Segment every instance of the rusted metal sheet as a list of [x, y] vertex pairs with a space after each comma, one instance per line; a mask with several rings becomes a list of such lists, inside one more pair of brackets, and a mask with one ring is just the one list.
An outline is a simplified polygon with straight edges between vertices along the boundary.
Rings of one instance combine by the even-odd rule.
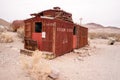
[[88, 35], [87, 31], [88, 33], [88, 29], [84, 27], [82, 27], [82, 32], [81, 30], [82, 34], [81, 36], [83, 41], [83, 45], [81, 46], [84, 46], [88, 44], [88, 39], [87, 41], [88, 38], [87, 33]]
[[53, 45], [52, 47], [53, 43], [53, 28], [56, 24], [53, 20], [45, 19], [43, 19], [43, 26], [42, 35], [45, 37], [42, 37], [42, 45], [43, 43], [42, 49], [43, 51], [47, 51], [52, 52], [53, 50]]
[[75, 35], [73, 35], [73, 49], [77, 48], [77, 36]]
[[30, 22], [29, 22], [25, 24], [25, 37], [30, 38], [31, 38], [32, 34], [31, 36], [32, 32], [31, 30], [33, 29], [31, 29], [32, 27]]
[[81, 46], [84, 46], [88, 44], [88, 39], [87, 41], [88, 38], [87, 33], [88, 35], [87, 31], [88, 33], [88, 29], [84, 27], [82, 27], [82, 35], [81, 36], [83, 41], [83, 45]]
[[56, 56], [59, 56], [71, 51], [72, 49], [73, 51], [73, 24], [72, 24], [68, 22], [66, 22], [66, 23], [61, 21], [57, 21], [56, 35], [56, 36], [55, 40], [56, 38], [55, 47], [56, 45], [55, 50]]
[[83, 47], [88, 44], [88, 29], [84, 27], [77, 25], [76, 24], [77, 28], [77, 48], [79, 48]]
[[41, 51], [42, 47], [42, 37], [41, 39], [42, 34], [40, 33], [32, 33], [32, 40], [36, 41], [38, 46], [38, 50], [39, 48]]

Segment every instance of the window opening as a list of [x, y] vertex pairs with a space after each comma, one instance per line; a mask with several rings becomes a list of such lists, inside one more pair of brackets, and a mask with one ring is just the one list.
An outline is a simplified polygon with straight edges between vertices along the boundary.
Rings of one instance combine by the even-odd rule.
[[35, 32], [41, 33], [42, 31], [42, 23], [40, 22], [36, 22], [35, 25]]

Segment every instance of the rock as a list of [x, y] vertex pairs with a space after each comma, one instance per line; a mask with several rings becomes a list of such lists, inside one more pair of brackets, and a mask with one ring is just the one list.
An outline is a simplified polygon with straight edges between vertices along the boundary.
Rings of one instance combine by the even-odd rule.
[[84, 61], [83, 58], [84, 57], [79, 57], [81, 56], [77, 57], [77, 60]]
[[114, 45], [115, 41], [115, 39], [111, 38], [110, 38], [108, 42], [108, 45]]
[[73, 52], [79, 54], [83, 53], [81, 51], [81, 50], [76, 49], [75, 48]]
[[50, 74], [49, 73], [49, 77], [53, 79], [57, 79], [59, 76], [59, 71], [57, 69], [53, 68], [52, 69], [52, 70]]

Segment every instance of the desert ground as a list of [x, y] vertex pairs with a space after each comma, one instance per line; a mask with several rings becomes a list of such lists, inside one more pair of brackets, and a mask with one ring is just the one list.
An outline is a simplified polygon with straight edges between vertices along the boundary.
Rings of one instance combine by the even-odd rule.
[[[58, 79], [55, 80], [120, 80], [120, 69], [119, 71], [120, 65], [120, 42], [115, 42], [115, 44], [113, 45], [108, 45], [108, 39], [89, 39], [89, 45], [83, 48], [77, 49], [72, 52], [66, 54], [51, 60], [46, 60], [50, 67], [51, 67], [57, 70], [59, 74]], [[21, 57], [20, 50], [21, 49], [23, 49], [23, 45], [24, 46], [21, 39], [17, 37], [17, 34], [13, 32], [9, 32], [13, 37], [14, 41], [11, 43], [0, 43], [0, 80], [34, 80], [26, 71], [23, 67], [20, 61], [21, 60], [20, 55]], [[30, 56], [26, 56], [28, 59], [29, 60], [31, 59]]]

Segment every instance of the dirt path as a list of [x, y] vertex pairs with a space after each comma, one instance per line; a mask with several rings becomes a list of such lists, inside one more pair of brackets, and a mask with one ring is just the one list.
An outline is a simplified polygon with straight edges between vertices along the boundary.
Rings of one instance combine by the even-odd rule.
[[[103, 43], [96, 45], [98, 49], [96, 53], [98, 54], [95, 55], [90, 57], [85, 61], [86, 63], [82, 65], [86, 68], [83, 70], [84, 69], [79, 69], [84, 71], [83, 72], [82, 74], [85, 74], [79, 79], [86, 80], [119, 80], [120, 78], [119, 74], [120, 76], [119, 66], [120, 68], [120, 45], [112, 45], [102, 44]], [[86, 77], [83, 76], [85, 75]]]
[[120, 65], [120, 44], [116, 43], [115, 45], [107, 45], [107, 40], [93, 40], [92, 42], [91, 40], [91, 45], [97, 47], [95, 52], [97, 53], [95, 54], [94, 54], [91, 56], [90, 56], [83, 58], [85, 60], [83, 61], [75, 59], [79, 56], [76, 54], [71, 54], [73, 53], [67, 54], [52, 61], [51, 60], [51, 64], [58, 68], [59, 69], [62, 76], [61, 75], [61, 80], [120, 80], [120, 69], [119, 71]]

